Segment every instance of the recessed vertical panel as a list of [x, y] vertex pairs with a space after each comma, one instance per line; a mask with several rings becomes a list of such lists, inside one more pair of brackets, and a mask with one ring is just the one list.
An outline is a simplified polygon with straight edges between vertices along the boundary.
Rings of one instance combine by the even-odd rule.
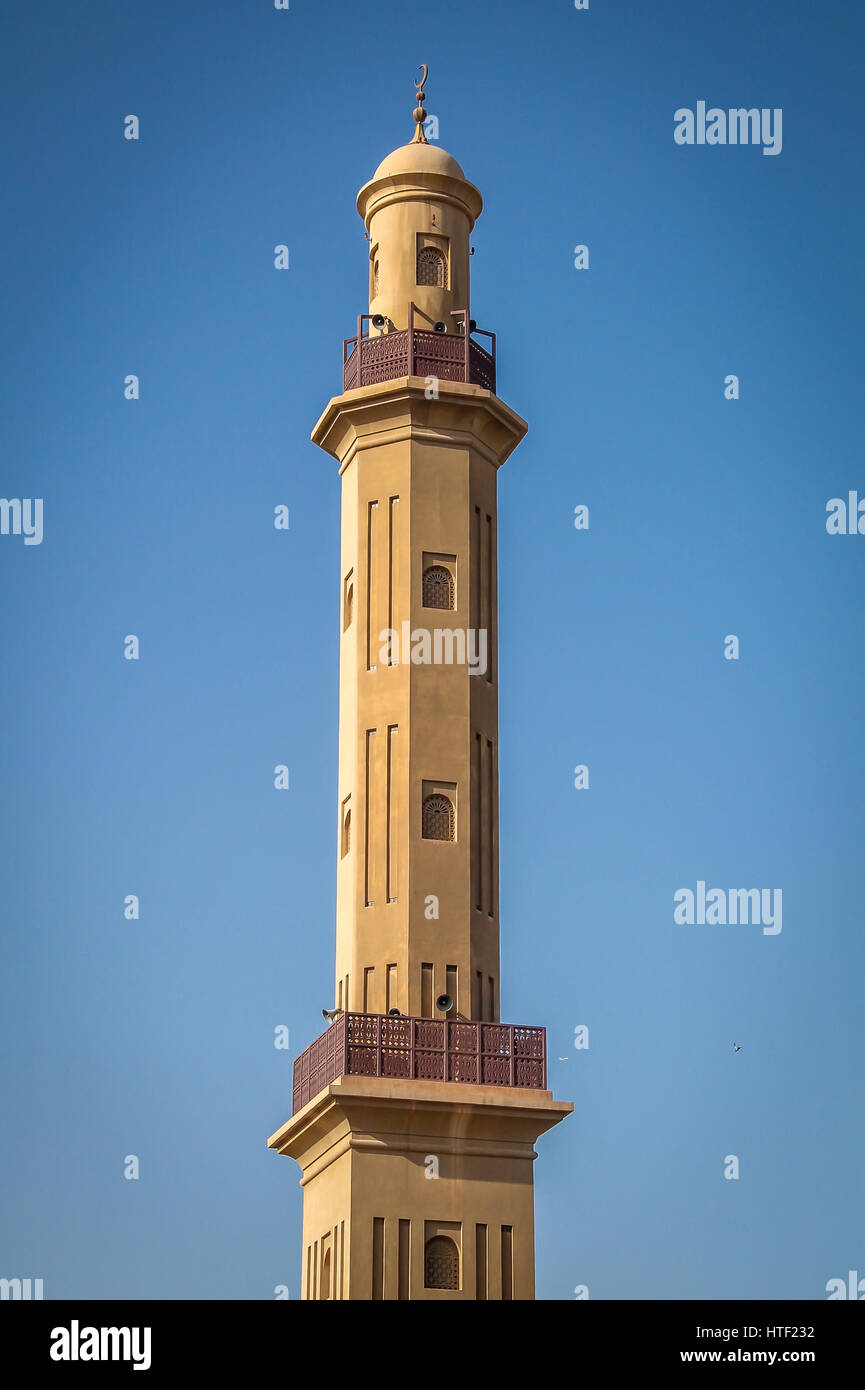
[[455, 1012], [459, 1012], [459, 1004], [458, 991], [459, 987], [458, 972], [458, 967], [454, 965], [446, 965], [446, 977], [445, 992], [452, 998]]
[[[393, 496], [389, 498], [388, 515], [388, 561], [387, 628], [396, 629], [398, 625], [399, 615], [396, 610], [397, 598], [399, 591], [399, 496]], [[388, 664], [394, 664], [395, 654], [391, 649]]]
[[488, 1298], [488, 1230], [487, 1225], [478, 1223], [476, 1227], [476, 1255], [475, 1259], [476, 1281], [476, 1300], [485, 1302]]
[[364, 901], [366, 906], [374, 905], [373, 889], [375, 868], [376, 794], [375, 743], [376, 729], [366, 730], [365, 743], [364, 854]]
[[374, 610], [378, 577], [377, 570], [376, 544], [378, 539], [376, 522], [378, 507], [378, 501], [369, 501], [367, 510], [366, 531], [366, 582], [365, 605], [366, 639], [366, 670], [373, 669], [377, 663], [378, 640], [375, 630], [375, 614]]
[[490, 786], [489, 761], [490, 741], [485, 738], [478, 738], [479, 782], [478, 795], [480, 827], [478, 852], [480, 889], [476, 905], [480, 911], [488, 910], [490, 899], [490, 875], [492, 832], [492, 806], [490, 800]]
[[372, 1261], [372, 1300], [377, 1301], [384, 1300], [384, 1218], [376, 1217], [373, 1220]]
[[421, 963], [421, 1017], [429, 1018], [433, 1016], [433, 963]]
[[502, 1225], [501, 1230], [502, 1295], [502, 1300], [513, 1300], [513, 1228], [509, 1225]]
[[397, 788], [394, 761], [396, 754], [398, 725], [391, 725], [387, 727], [386, 750], [386, 899], [388, 903], [396, 902], [399, 895], [399, 819], [397, 803]]
[[399, 1219], [398, 1269], [398, 1300], [409, 1300], [411, 1295], [410, 1288], [411, 1242], [411, 1222], [407, 1219]]
[[478, 550], [479, 576], [479, 627], [489, 629], [490, 604], [489, 581], [490, 572], [489, 553], [489, 543], [490, 531], [487, 517], [478, 515], [479, 542]]
[[481, 594], [480, 590], [481, 578], [480, 529], [480, 508], [475, 506], [472, 520], [471, 547], [471, 583], [470, 624], [476, 631], [482, 626], [481, 612]]
[[482, 798], [483, 788], [482, 781], [481, 734], [476, 732], [472, 744], [472, 760], [470, 786], [471, 804], [471, 851], [472, 899], [476, 910], [482, 911], [482, 872], [483, 858], [482, 835]]
[[487, 634], [487, 664], [486, 679], [488, 683], [492, 683], [495, 657], [493, 649], [493, 621], [495, 590], [495, 541], [491, 516], [486, 514], [486, 563], [487, 567], [485, 588], [487, 600], [486, 622]]
[[486, 846], [488, 891], [486, 899], [488, 915], [493, 918], [495, 909], [495, 888], [496, 870], [495, 857], [496, 843], [494, 831], [496, 810], [495, 789], [495, 759], [493, 743], [489, 738], [486, 742], [487, 755], [486, 760], [486, 791], [487, 823]]

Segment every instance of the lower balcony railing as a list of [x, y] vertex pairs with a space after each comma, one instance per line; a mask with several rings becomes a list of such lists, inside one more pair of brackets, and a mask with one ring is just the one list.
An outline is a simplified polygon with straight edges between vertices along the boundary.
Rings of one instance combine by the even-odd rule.
[[331, 1082], [345, 1075], [457, 1082], [546, 1090], [546, 1033], [544, 1028], [480, 1022], [440, 1020], [360, 1013], [343, 1013], [294, 1062], [292, 1113], [296, 1113]]

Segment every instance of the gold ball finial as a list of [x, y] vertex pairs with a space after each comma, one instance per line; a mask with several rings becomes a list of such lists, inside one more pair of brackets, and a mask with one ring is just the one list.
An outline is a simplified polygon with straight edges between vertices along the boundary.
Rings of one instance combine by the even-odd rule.
[[421, 80], [415, 79], [417, 105], [413, 113], [416, 126], [414, 142], [427, 143], [423, 128], [423, 124], [427, 116], [423, 103], [425, 99], [424, 85], [428, 77], [429, 70], [427, 64], [420, 64]]

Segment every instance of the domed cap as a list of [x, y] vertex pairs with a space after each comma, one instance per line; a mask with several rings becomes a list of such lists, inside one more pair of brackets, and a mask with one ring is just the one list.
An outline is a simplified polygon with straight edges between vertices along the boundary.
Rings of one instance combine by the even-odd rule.
[[413, 112], [416, 126], [413, 140], [397, 148], [380, 163], [371, 180], [362, 187], [358, 195], [357, 207], [368, 229], [371, 217], [383, 204], [408, 197], [438, 197], [457, 205], [468, 217], [471, 226], [482, 211], [483, 201], [479, 190], [468, 181], [458, 161], [446, 151], [427, 142], [423, 127], [427, 114], [423, 104], [425, 94], [423, 89], [428, 73], [427, 65], [422, 65], [422, 79], [416, 85], [417, 106]]
[[457, 160], [446, 151], [423, 140], [415, 140], [396, 149], [379, 164], [373, 176], [372, 182], [387, 175], [429, 172], [448, 175], [463, 181], [467, 181], [463, 170]]

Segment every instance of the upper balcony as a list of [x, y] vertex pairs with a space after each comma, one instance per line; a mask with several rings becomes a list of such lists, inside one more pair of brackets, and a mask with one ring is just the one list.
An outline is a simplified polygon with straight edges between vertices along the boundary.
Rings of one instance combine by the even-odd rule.
[[334, 1080], [345, 1075], [352, 1075], [467, 1083], [546, 1090], [546, 1029], [502, 1024], [343, 1012], [294, 1062], [292, 1115], [301, 1109]]
[[[475, 384], [496, 394], [496, 350], [495, 335], [472, 325], [466, 311], [453, 311], [454, 326], [446, 329], [444, 323], [439, 331], [417, 328], [414, 321], [414, 304], [409, 305], [409, 328], [371, 336], [364, 330], [371, 316], [367, 314], [359, 315], [357, 336], [343, 341], [343, 391], [409, 376], [432, 377], [442, 380]], [[473, 339], [473, 332], [491, 339], [489, 351]]]

